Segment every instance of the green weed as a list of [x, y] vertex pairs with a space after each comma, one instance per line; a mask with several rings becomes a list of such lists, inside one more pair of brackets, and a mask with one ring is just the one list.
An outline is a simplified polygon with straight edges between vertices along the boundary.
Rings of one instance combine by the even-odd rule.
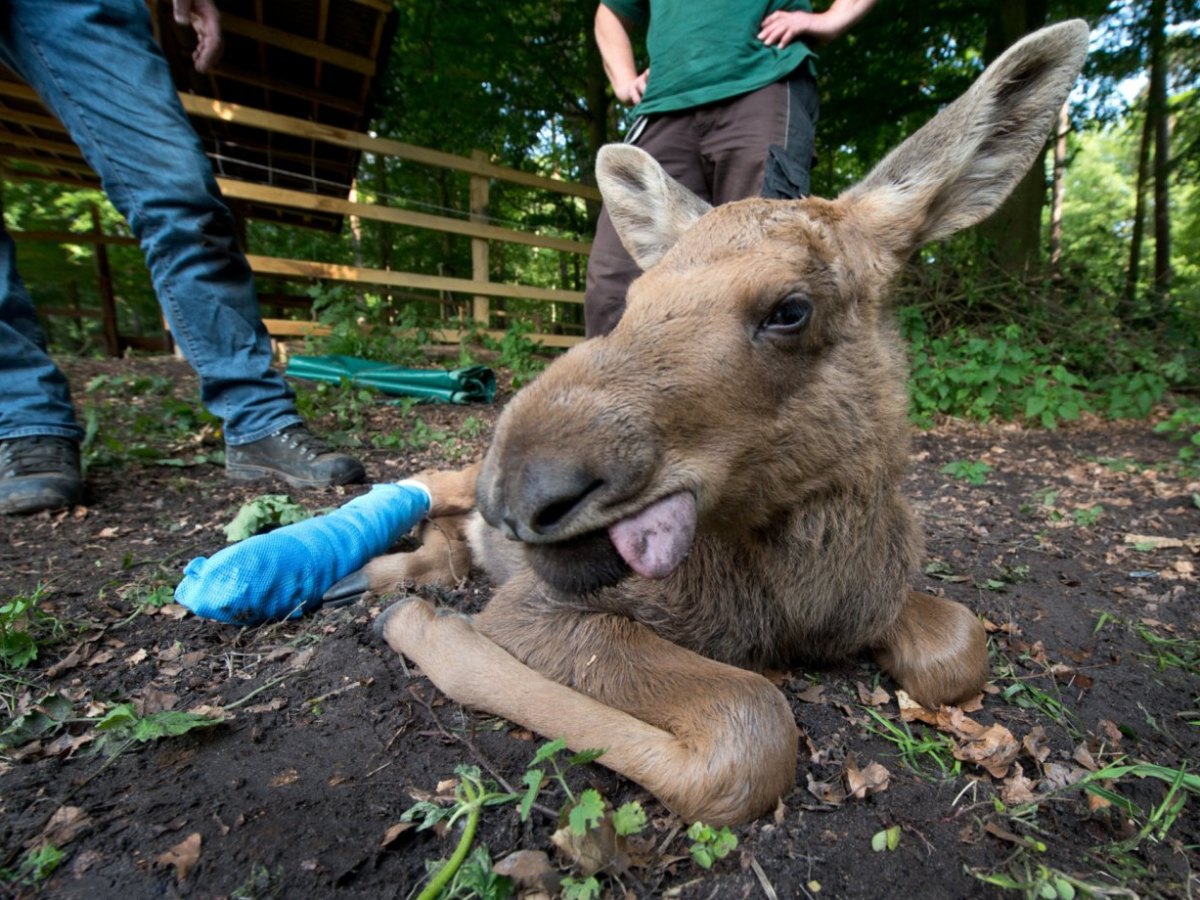
[[64, 852], [50, 843], [25, 852], [15, 870], [0, 868], [0, 886], [11, 888], [23, 887], [36, 889], [57, 869], [65, 856]]
[[94, 745], [97, 750], [111, 757], [118, 755], [134, 744], [151, 742], [166, 737], [179, 736], [197, 729], [215, 727], [223, 722], [224, 718], [189, 712], [168, 710], [139, 716], [132, 704], [123, 703], [113, 706], [104, 716], [94, 720], [78, 720], [94, 722], [94, 727], [101, 735]]
[[700, 822], [695, 822], [688, 828], [687, 837], [693, 842], [689, 848], [693, 860], [704, 869], [711, 869], [715, 862], [729, 855], [738, 845], [738, 840], [727, 826], [717, 829]]
[[1138, 624], [1133, 627], [1135, 631], [1151, 648], [1152, 652], [1148, 654], [1138, 654], [1140, 658], [1155, 660], [1159, 672], [1170, 668], [1177, 668], [1192, 674], [1200, 674], [1200, 641], [1180, 638], [1161, 637], [1153, 632], [1148, 626]]
[[234, 543], [276, 527], [284, 526], [308, 519], [312, 514], [288, 495], [280, 494], [267, 494], [255, 498], [242, 505], [233, 519], [223, 527], [228, 543]]
[[7, 670], [17, 670], [25, 668], [38, 657], [39, 648], [62, 637], [66, 631], [66, 623], [38, 607], [44, 596], [45, 587], [39, 584], [31, 594], [18, 594], [0, 606], [0, 668]]
[[1104, 514], [1105, 511], [1102, 505], [1093, 505], [1095, 506], [1084, 508], [1078, 508], [1072, 511], [1072, 517], [1076, 525], [1080, 527], [1086, 528], [1094, 526]]
[[873, 721], [866, 724], [867, 730], [895, 745], [904, 764], [918, 774], [928, 777], [927, 765], [932, 764], [942, 777], [957, 776], [961, 770], [961, 762], [953, 757], [954, 742], [949, 735], [922, 729], [922, 734], [915, 734], [907, 722], [894, 722], [872, 707], [862, 708]]
[[942, 467], [942, 473], [958, 479], [965, 480], [974, 485], [982, 485], [986, 483], [988, 474], [992, 471], [992, 467], [984, 461], [953, 461]]

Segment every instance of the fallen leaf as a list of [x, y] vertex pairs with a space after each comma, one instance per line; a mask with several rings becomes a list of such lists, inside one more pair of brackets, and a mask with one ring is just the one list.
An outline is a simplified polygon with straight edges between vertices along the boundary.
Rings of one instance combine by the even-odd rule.
[[542, 891], [554, 896], [561, 887], [562, 876], [551, 863], [547, 853], [539, 850], [518, 850], [495, 862], [492, 867], [495, 873], [512, 879], [523, 897], [528, 897], [527, 891]]
[[1081, 743], [1075, 750], [1071, 758], [1089, 771], [1096, 771], [1099, 767], [1086, 744]]
[[131, 667], [143, 662], [147, 658], [148, 654], [147, 650], [144, 647], [139, 649], [126, 660], [126, 664]]
[[928, 709], [916, 701], [903, 689], [897, 689], [896, 697], [902, 720], [906, 722], [919, 721], [932, 725], [938, 725], [938, 715], [936, 711]]
[[809, 772], [807, 778], [807, 788], [810, 794], [817, 798], [821, 803], [833, 806], [840, 806], [845, 800], [847, 795], [840, 783], [836, 782], [817, 781]]
[[389, 827], [386, 831], [384, 837], [381, 842], [380, 847], [385, 848], [394, 842], [400, 836], [416, 827], [416, 823], [412, 822], [399, 822]]
[[200, 855], [202, 842], [201, 833], [195, 832], [156, 858], [157, 864], [165, 867], [169, 866], [175, 868], [177, 883], [182, 883], [197, 863]]
[[1124, 544], [1134, 545], [1137, 550], [1142, 551], [1181, 548], [1185, 545], [1181, 540], [1164, 536], [1131, 534], [1124, 534]]
[[891, 698], [890, 694], [881, 686], [877, 686], [873, 689], [869, 689], [861, 682], [856, 682], [856, 687], [860, 701], [865, 705], [873, 707], [878, 707], [890, 702]]
[[1118, 726], [1112, 720], [1102, 719], [1097, 723], [1103, 733], [1106, 740], [1115, 748], [1120, 748], [1123, 736]]
[[1044, 762], [1049, 756], [1051, 751], [1048, 745], [1048, 739], [1043, 727], [1039, 725], [1034, 727], [1022, 740], [1022, 745], [1030, 757], [1040, 764]]
[[814, 684], [796, 695], [799, 700], [808, 703], [823, 703], [824, 686], [819, 684]]
[[273, 787], [279, 787], [293, 784], [299, 780], [299, 774], [297, 769], [290, 769], [276, 775], [271, 779], [270, 784]]
[[69, 843], [81, 833], [92, 826], [92, 820], [82, 808], [70, 806], [60, 806], [51, 817], [34, 843], [38, 845], [50, 844], [60, 848]]
[[1015, 767], [1012, 775], [1003, 782], [1000, 788], [1000, 796], [1004, 803], [1010, 806], [1027, 804], [1037, 802], [1037, 797], [1034, 791], [1037, 782], [1028, 779], [1019, 767]]
[[938, 727], [963, 740], [952, 752], [955, 758], [981, 766], [994, 777], [1000, 779], [1006, 776], [1010, 766], [1020, 752], [1021, 746], [1009, 730], [1001, 725], [983, 726], [968, 717], [955, 707], [942, 707], [938, 714]]
[[611, 820], [611, 816], [607, 814], [580, 836], [569, 827], [560, 828], [551, 836], [551, 841], [567, 861], [575, 864], [586, 877], [602, 870], [616, 874], [628, 871], [629, 863], [625, 838], [617, 834]]
[[890, 774], [884, 766], [876, 762], [870, 763], [862, 769], [858, 768], [854, 756], [850, 755], [847, 759], [845, 770], [845, 776], [847, 787], [851, 795], [857, 799], [864, 799], [867, 795], [883, 792], [889, 788]]

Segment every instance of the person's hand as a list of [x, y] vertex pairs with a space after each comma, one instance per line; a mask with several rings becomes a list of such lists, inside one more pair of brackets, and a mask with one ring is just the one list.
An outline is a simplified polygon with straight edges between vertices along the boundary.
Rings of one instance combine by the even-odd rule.
[[223, 48], [220, 24], [220, 14], [213, 0], [173, 0], [174, 21], [182, 25], [191, 25], [196, 35], [197, 45], [193, 52], [193, 61], [196, 71], [202, 74], [209, 72], [219, 61]]
[[645, 91], [649, 75], [649, 68], [635, 78], [625, 83], [613, 85], [615, 97], [623, 103], [630, 106], [635, 106], [640, 103]]
[[824, 43], [838, 36], [844, 28], [842, 23], [822, 13], [776, 11], [764, 18], [757, 36], [765, 44], [783, 49], [799, 38], [808, 38], [814, 43]]

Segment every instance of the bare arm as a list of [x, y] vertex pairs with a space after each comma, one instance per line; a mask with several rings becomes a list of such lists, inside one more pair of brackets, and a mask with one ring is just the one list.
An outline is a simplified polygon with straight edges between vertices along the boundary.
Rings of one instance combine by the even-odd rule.
[[598, 4], [594, 26], [595, 38], [603, 60], [604, 68], [618, 100], [632, 106], [640, 102], [648, 81], [649, 69], [638, 74], [635, 61], [630, 33], [633, 24], [618, 16], [604, 4]]
[[216, 65], [223, 51], [219, 12], [213, 0], [173, 0], [173, 11], [175, 22], [185, 25], [190, 24], [196, 34], [197, 45], [193, 53], [193, 62], [197, 72], [206, 73]]
[[843, 34], [864, 17], [874, 4], [876, 0], [835, 0], [828, 9], [820, 13], [776, 11], [764, 18], [758, 36], [765, 44], [783, 49], [797, 39], [808, 38], [812, 43], [819, 44], [827, 43]]

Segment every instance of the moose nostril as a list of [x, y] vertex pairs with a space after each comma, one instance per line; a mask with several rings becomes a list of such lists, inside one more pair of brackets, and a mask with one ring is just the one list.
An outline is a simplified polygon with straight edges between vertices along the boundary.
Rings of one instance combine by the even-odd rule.
[[524, 525], [526, 540], [535, 535], [548, 537], [568, 523], [585, 503], [605, 482], [590, 468], [571, 461], [542, 458], [531, 461], [523, 468], [511, 508], [519, 525]]
[[542, 533], [552, 529], [566, 518], [584, 499], [601, 486], [603, 482], [597, 479], [589, 483], [582, 491], [547, 503], [536, 512], [532, 523], [535, 531]]

